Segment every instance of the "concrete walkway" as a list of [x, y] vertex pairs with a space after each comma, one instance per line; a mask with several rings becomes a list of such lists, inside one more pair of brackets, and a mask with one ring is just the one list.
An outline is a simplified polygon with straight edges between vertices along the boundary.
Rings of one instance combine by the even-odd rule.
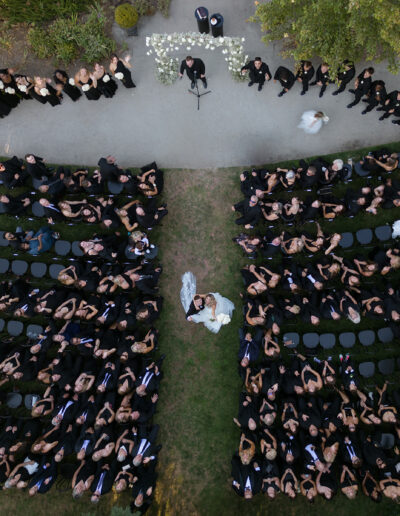
[[[361, 117], [362, 103], [348, 111], [346, 107], [353, 97], [349, 92], [333, 97], [331, 85], [322, 99], [318, 98], [318, 87], [314, 87], [306, 96], [301, 97], [299, 84], [282, 98], [278, 98], [279, 85], [269, 82], [260, 94], [255, 87], [249, 89], [245, 83], [237, 84], [231, 78], [220, 50], [208, 51], [200, 48], [195, 55], [205, 60], [209, 87], [213, 93], [201, 99], [201, 110], [197, 112], [196, 99], [187, 93], [188, 78], [167, 87], [160, 84], [154, 78], [154, 56], [146, 56], [145, 36], [157, 32], [168, 32], [198, 30], [193, 11], [200, 4], [195, 0], [172, 0], [170, 17], [166, 19], [159, 14], [151, 18], [140, 20], [139, 37], [127, 38], [134, 66], [133, 75], [137, 87], [133, 92], [120, 86], [115, 98], [89, 102], [83, 99], [74, 104], [67, 98], [60, 107], [43, 106], [37, 102], [24, 102], [8, 117], [0, 121], [0, 154], [23, 156], [26, 152], [33, 152], [53, 162], [81, 164], [95, 164], [99, 156], [114, 153], [121, 165], [142, 165], [154, 159], [163, 167], [208, 168], [266, 163], [277, 160], [338, 151], [399, 140], [400, 129], [389, 121], [379, 122], [376, 112]], [[253, 57], [258, 53], [269, 65], [272, 72], [284, 61], [279, 54], [279, 45], [270, 45], [267, 49], [260, 39], [261, 35], [258, 26], [245, 21], [253, 13], [254, 5], [250, 0], [214, 0], [208, 6], [210, 13], [219, 12], [225, 16], [225, 35], [244, 36], [246, 53]], [[306, 135], [296, 127], [302, 112], [309, 109], [321, 109], [329, 115], [330, 121], [317, 136]], [[376, 67], [376, 77], [385, 80], [389, 91], [400, 87], [400, 78], [387, 73], [384, 63]], [[183, 49], [176, 54], [183, 59], [187, 51]], [[361, 71], [363, 64], [358, 64], [357, 72]], [[286, 61], [284, 65], [291, 67], [292, 63]]]

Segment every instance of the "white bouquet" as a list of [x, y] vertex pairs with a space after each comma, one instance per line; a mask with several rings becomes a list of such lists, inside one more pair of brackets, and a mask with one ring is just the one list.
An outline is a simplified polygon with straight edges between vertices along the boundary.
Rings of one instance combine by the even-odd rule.
[[106, 83], [110, 81], [110, 76], [107, 74], [105, 74], [102, 79], [103, 79], [103, 82]]
[[14, 94], [16, 93], [14, 88], [8, 87], [5, 90], [5, 92], [10, 94]]
[[85, 84], [82, 86], [82, 90], [85, 92], [89, 90], [90, 89], [90, 85], [89, 84]]
[[75, 84], [75, 82], [73, 78], [70, 78], [69, 81], [68, 81], [71, 86], [74, 86]]
[[18, 85], [18, 89], [22, 92], [25, 93], [27, 92], [27, 86], [25, 85]]
[[0, 80], [0, 89], [4, 89], [4, 85], [3, 81]]
[[121, 72], [117, 72], [116, 74], [115, 72], [115, 77], [120, 80], [123, 80], [124, 78], [124, 74]]
[[218, 322], [219, 322], [223, 325], [226, 325], [230, 323], [231, 319], [229, 315], [225, 314], [218, 314], [216, 318]]
[[46, 96], [50, 94], [49, 90], [46, 88], [42, 88], [40, 89], [40, 93], [42, 96]]

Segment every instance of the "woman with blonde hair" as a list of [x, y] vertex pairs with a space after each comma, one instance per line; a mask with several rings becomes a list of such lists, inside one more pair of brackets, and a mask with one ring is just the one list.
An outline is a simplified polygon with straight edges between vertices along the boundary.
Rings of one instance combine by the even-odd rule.
[[306, 134], [317, 134], [321, 129], [323, 124], [329, 122], [329, 117], [321, 111], [310, 110], [303, 113], [301, 117], [301, 121], [298, 126], [298, 128], [303, 129]]
[[88, 70], [83, 67], [76, 74], [74, 78], [75, 85], [80, 86], [85, 95], [88, 100], [99, 100], [101, 93], [97, 87], [97, 81], [93, 74], [89, 74]]

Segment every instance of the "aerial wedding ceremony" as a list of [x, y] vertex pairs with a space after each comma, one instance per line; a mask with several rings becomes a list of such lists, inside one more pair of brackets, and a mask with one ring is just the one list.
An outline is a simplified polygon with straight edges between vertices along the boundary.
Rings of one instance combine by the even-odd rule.
[[400, 4], [395, 0], [215, 0], [201, 5], [192, 0], [0, 0], [0, 506], [4, 516], [142, 516], [256, 516], [260, 514], [390, 516], [397, 514], [400, 495]]

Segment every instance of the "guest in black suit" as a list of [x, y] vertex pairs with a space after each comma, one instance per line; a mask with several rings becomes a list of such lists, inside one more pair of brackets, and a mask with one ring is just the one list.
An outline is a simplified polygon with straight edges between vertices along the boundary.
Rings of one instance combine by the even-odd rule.
[[151, 503], [151, 498], [154, 491], [157, 475], [155, 471], [155, 463], [153, 463], [149, 466], [142, 466], [137, 469], [137, 480], [134, 482], [132, 490], [132, 496], [134, 500], [131, 505], [132, 512], [139, 511], [143, 514], [146, 512]]
[[232, 206], [232, 211], [238, 211], [242, 213], [242, 217], [236, 219], [235, 223], [239, 225], [244, 224], [246, 229], [249, 229], [257, 225], [262, 215], [261, 208], [258, 202], [258, 198], [254, 195], [249, 198], [251, 199], [246, 199]]
[[361, 98], [365, 95], [370, 91], [372, 81], [371, 78], [374, 72], [374, 68], [370, 67], [365, 69], [360, 73], [355, 82], [355, 89], [350, 89], [349, 92], [354, 93], [355, 97], [352, 103], [351, 102], [346, 108], [351, 108], [360, 102]]
[[262, 62], [262, 59], [259, 57], [255, 57], [254, 61], [249, 61], [241, 70], [242, 74], [245, 74], [248, 69], [250, 81], [247, 86], [251, 86], [255, 83], [259, 84], [258, 85], [258, 91], [261, 91], [264, 84], [267, 79], [267, 81], [271, 80], [271, 74], [269, 68], [267, 64]]
[[109, 181], [109, 180], [117, 182], [120, 174], [121, 170], [116, 164], [116, 158], [110, 155], [105, 158], [100, 158], [98, 163], [100, 174], [102, 181]]
[[257, 462], [252, 462], [248, 465], [243, 465], [238, 455], [234, 455], [232, 459], [232, 470], [231, 475], [233, 478], [232, 486], [238, 495], [243, 497], [248, 500], [249, 500], [261, 490], [261, 484], [262, 480], [261, 475], [261, 470]]
[[22, 186], [25, 182], [28, 176], [27, 172], [26, 172], [22, 166], [22, 161], [15, 156], [8, 160], [4, 161], [0, 163], [0, 181], [8, 188], [12, 188]]
[[131, 454], [133, 457], [133, 466], [138, 467], [142, 464], [146, 464], [152, 461], [156, 461], [157, 455], [161, 448], [161, 445], [155, 445], [159, 428], [158, 425], [154, 425], [150, 430], [146, 429], [142, 424], [138, 430], [138, 434], [134, 433], [136, 443], [133, 448]]
[[300, 82], [302, 83], [302, 88], [301, 95], [304, 95], [308, 90], [309, 85], [309, 81], [311, 80], [314, 75], [315, 71], [313, 66], [311, 62], [309, 61], [301, 61], [301, 64], [299, 69], [296, 75], [296, 79]]
[[182, 61], [179, 74], [179, 77], [182, 78], [185, 70], [191, 82], [191, 88], [194, 89], [196, 80], [200, 78], [203, 83], [204, 88], [207, 88], [207, 81], [205, 75], [205, 65], [203, 61], [198, 58], [194, 58], [191, 56], [187, 56], [185, 60]]
[[344, 91], [346, 87], [355, 76], [355, 69], [354, 64], [347, 60], [342, 63], [343, 70], [338, 72], [339, 87], [336, 91], [331, 94], [335, 96]]
[[256, 361], [258, 358], [260, 350], [260, 343], [262, 336], [262, 331], [260, 328], [254, 338], [252, 336], [250, 332], [245, 333], [244, 329], [240, 328], [239, 330], [240, 348], [239, 346], [238, 358], [240, 362], [241, 367], [246, 368], [250, 364]]
[[117, 462], [113, 461], [111, 465], [104, 462], [104, 458], [98, 462], [96, 473], [93, 481], [90, 488], [92, 493], [91, 499], [92, 503], [98, 503], [101, 495], [108, 493], [112, 488], [114, 480], [116, 476], [117, 471]]
[[47, 493], [50, 489], [54, 483], [57, 478], [57, 467], [56, 463], [53, 459], [51, 462], [44, 461], [39, 468], [38, 472], [34, 476], [31, 481], [29, 485], [29, 495], [33, 496], [38, 493], [43, 494]]
[[43, 177], [47, 177], [51, 175], [51, 172], [46, 166], [43, 159], [39, 157], [32, 154], [25, 155], [25, 159], [27, 163], [26, 170], [29, 175], [34, 179], [42, 179]]
[[280, 97], [289, 91], [292, 87], [295, 81], [295, 77], [293, 73], [288, 69], [282, 66], [280, 66], [276, 71], [274, 77], [274, 82], [279, 81], [283, 89], [278, 95]]

